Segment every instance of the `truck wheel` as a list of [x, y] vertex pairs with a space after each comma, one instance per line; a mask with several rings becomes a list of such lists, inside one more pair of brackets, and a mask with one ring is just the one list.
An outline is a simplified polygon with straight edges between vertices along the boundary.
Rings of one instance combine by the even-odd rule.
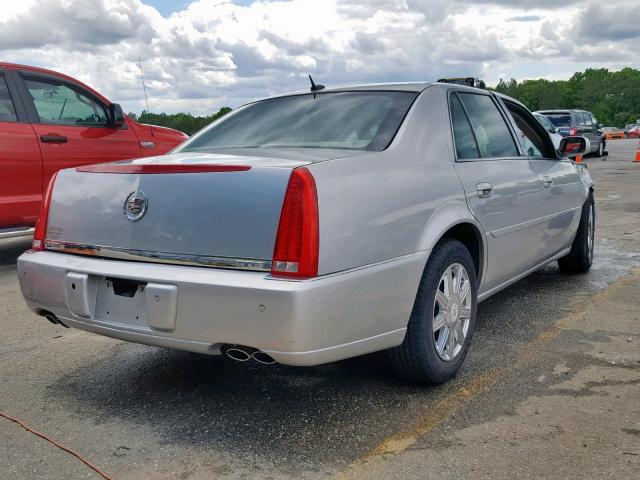
[[605, 144], [605, 140], [601, 140], [599, 144], [598, 149], [596, 154], [598, 157], [602, 157], [604, 156]]
[[391, 363], [399, 374], [413, 381], [436, 384], [445, 382], [455, 376], [466, 355], [475, 326], [477, 302], [477, 280], [473, 261], [469, 252], [461, 242], [454, 240], [446, 240], [436, 245], [431, 254], [422, 276], [404, 341], [401, 346], [389, 350]]
[[583, 273], [588, 271], [592, 265], [594, 248], [595, 224], [595, 204], [593, 194], [590, 192], [588, 197], [582, 208], [581, 218], [576, 235], [570, 253], [558, 260], [559, 267], [562, 272], [577, 273]]

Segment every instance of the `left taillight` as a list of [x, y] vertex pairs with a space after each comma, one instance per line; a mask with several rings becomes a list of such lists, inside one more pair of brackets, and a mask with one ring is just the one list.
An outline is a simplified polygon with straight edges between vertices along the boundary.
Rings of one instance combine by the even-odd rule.
[[32, 251], [41, 251], [45, 250], [45, 241], [51, 197], [57, 175], [57, 171], [51, 178], [42, 201], [40, 211], [36, 223], [33, 237], [32, 246]]
[[292, 171], [285, 195], [273, 254], [271, 274], [277, 277], [311, 278], [317, 276], [318, 272], [319, 242], [319, 219], [317, 194], [315, 181], [310, 171], [303, 166]]

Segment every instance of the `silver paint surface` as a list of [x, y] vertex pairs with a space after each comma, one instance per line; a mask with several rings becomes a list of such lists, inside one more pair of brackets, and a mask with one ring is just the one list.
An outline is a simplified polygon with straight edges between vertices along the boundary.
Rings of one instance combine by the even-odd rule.
[[[66, 319], [72, 326], [127, 340], [217, 354], [222, 343], [235, 343], [262, 349], [278, 361], [299, 365], [319, 364], [401, 344], [421, 276], [432, 248], [452, 226], [464, 223], [475, 229], [481, 242], [479, 297], [481, 301], [550, 261], [566, 254], [576, 233], [581, 207], [593, 185], [586, 169], [561, 159], [531, 159], [522, 157], [456, 162], [447, 101], [449, 90], [470, 90], [455, 85], [400, 84], [391, 86], [358, 88], [406, 89], [420, 93], [390, 146], [382, 152], [349, 151], [326, 149], [247, 149], [175, 154], [132, 161], [136, 163], [250, 165], [249, 171], [156, 175], [61, 172], [53, 192], [47, 241], [101, 247], [104, 259], [51, 251], [25, 254], [19, 260], [20, 283], [31, 308], [49, 310]], [[319, 278], [306, 281], [276, 280], [266, 273], [220, 269], [234, 264], [198, 263], [198, 259], [251, 262], [266, 269], [271, 259], [285, 190], [292, 168], [308, 167], [317, 183], [320, 227]], [[117, 322], [74, 315], [68, 306], [65, 279], [68, 271], [98, 279], [112, 276], [178, 287], [175, 330], [162, 331], [130, 321]], [[122, 202], [131, 191], [142, 190], [148, 198], [148, 212], [139, 222], [129, 222], [122, 213]], [[479, 183], [492, 185], [491, 195], [481, 198], [477, 191]], [[159, 263], [190, 259], [191, 263], [179, 265], [154, 264], [154, 257]], [[146, 262], [128, 255], [144, 253]]]

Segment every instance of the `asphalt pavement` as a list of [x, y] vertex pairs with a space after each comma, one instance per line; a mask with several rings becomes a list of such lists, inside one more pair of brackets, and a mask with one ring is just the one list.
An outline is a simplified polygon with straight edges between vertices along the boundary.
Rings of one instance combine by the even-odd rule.
[[[479, 305], [474, 341], [462, 371], [451, 383], [436, 387], [416, 386], [396, 378], [382, 353], [312, 368], [242, 364], [226, 359], [132, 344], [50, 324], [27, 309], [20, 295], [14, 260], [29, 246], [29, 240], [0, 241], [0, 409], [85, 456], [115, 479], [364, 478], [640, 478], [640, 187], [640, 163], [632, 163], [638, 141], [610, 141], [608, 160], [586, 159], [595, 182], [598, 213], [596, 254], [593, 269], [586, 275], [562, 275], [553, 263]], [[102, 478], [73, 456], [0, 417], [0, 479], [67, 479]]]

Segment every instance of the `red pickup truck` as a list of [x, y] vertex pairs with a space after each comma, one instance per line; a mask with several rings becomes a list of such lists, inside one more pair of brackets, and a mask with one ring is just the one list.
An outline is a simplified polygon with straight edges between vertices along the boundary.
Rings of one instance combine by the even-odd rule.
[[40, 68], [0, 62], [0, 238], [30, 234], [38, 214], [42, 197], [51, 176], [59, 169], [89, 164], [132, 158], [164, 154], [185, 140], [188, 136], [179, 131], [163, 127], [141, 124], [124, 115], [122, 108], [81, 82], [66, 75]]

